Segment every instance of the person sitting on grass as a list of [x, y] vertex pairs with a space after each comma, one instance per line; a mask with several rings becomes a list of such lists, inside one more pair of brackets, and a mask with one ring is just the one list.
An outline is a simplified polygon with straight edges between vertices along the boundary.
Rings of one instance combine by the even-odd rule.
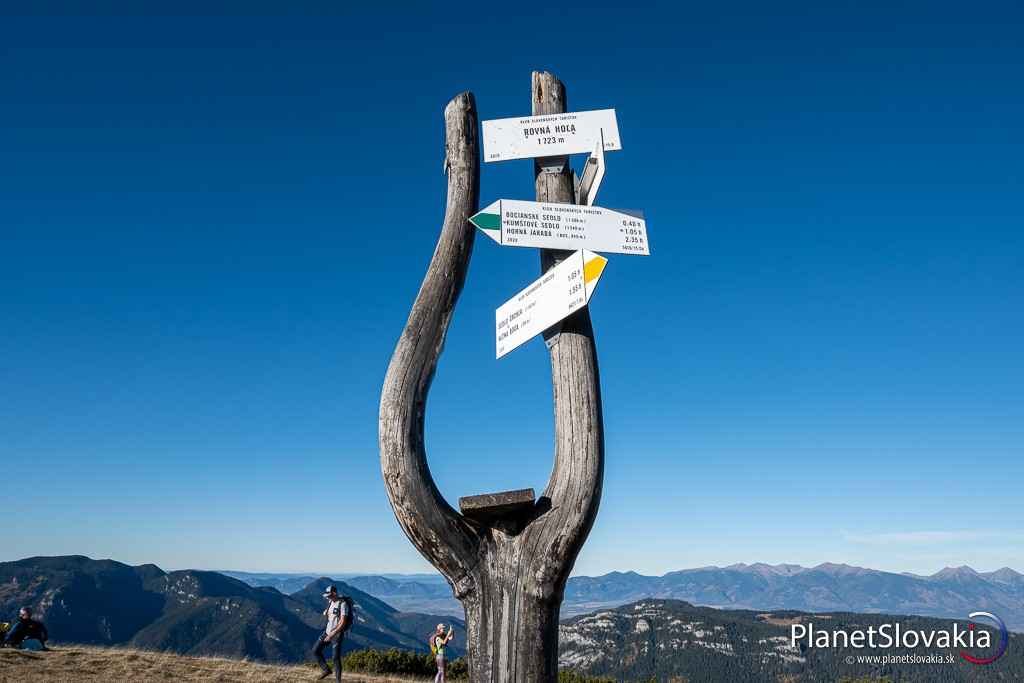
[[46, 643], [48, 639], [48, 634], [45, 626], [39, 621], [32, 619], [32, 613], [30, 608], [26, 606], [21, 608], [19, 612], [19, 619], [10, 630], [4, 644], [14, 648], [20, 648], [25, 640], [37, 640], [41, 645], [42, 650], [48, 650]]

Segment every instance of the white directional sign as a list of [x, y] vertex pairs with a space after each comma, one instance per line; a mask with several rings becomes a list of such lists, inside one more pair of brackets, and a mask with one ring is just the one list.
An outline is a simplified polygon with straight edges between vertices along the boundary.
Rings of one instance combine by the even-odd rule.
[[587, 161], [576, 189], [576, 203], [589, 206], [594, 204], [598, 190], [605, 174], [603, 134]]
[[502, 199], [493, 203], [468, 219], [490, 238], [502, 245], [570, 250], [584, 248], [599, 252], [649, 255], [645, 220], [635, 215], [601, 207]]
[[558, 156], [591, 152], [601, 136], [603, 129], [605, 151], [621, 150], [621, 143], [614, 109], [578, 112], [525, 117], [517, 117], [483, 121], [484, 161], [489, 162], [517, 159]]
[[496, 310], [496, 358], [500, 358], [541, 332], [562, 320], [575, 311], [587, 305], [607, 262], [605, 258], [586, 250], [578, 250]]

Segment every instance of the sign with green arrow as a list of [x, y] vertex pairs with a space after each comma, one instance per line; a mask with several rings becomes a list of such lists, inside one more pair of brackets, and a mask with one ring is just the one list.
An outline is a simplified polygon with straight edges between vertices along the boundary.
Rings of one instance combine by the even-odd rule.
[[649, 255], [645, 220], [640, 212], [625, 212], [593, 206], [502, 199], [494, 202], [473, 216], [469, 220], [486, 235], [501, 245], [510, 246], [568, 250], [587, 249], [597, 252]]

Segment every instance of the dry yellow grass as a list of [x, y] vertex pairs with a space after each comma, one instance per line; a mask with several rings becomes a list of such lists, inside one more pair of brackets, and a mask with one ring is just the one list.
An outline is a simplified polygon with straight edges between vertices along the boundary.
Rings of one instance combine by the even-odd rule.
[[[172, 681], [186, 683], [278, 683], [306, 683], [316, 680], [319, 672], [311, 666], [294, 666], [272, 665], [218, 657], [191, 657], [167, 653], [73, 645], [57, 647], [48, 652], [0, 649], [0, 683], [93, 683]], [[425, 679], [378, 676], [345, 673], [342, 680], [357, 683], [408, 683]]]

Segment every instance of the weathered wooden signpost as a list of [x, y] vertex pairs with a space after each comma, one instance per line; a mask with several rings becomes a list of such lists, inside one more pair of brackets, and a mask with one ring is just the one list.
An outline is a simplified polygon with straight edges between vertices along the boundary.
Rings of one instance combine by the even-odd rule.
[[[445, 111], [446, 130], [447, 208], [438, 244], [384, 379], [379, 416], [379, 439], [384, 480], [396, 518], [414, 545], [448, 580], [466, 612], [470, 679], [475, 683], [547, 683], [557, 681], [558, 618], [566, 580], [596, 517], [601, 495], [604, 465], [604, 441], [599, 376], [593, 329], [586, 304], [606, 259], [591, 253], [585, 239], [571, 244], [584, 251], [541, 250], [541, 272], [567, 281], [546, 288], [566, 309], [541, 321], [561, 320], [544, 331], [551, 361], [555, 419], [555, 464], [549, 483], [536, 502], [530, 489], [461, 498], [458, 513], [442, 498], [430, 475], [424, 448], [425, 401], [455, 305], [465, 279], [476, 230], [469, 220], [478, 210], [480, 157], [474, 96], [466, 92], [450, 101]], [[545, 204], [573, 204], [576, 196], [572, 171], [565, 155], [590, 150], [603, 137], [604, 150], [621, 149], [613, 110], [566, 114], [565, 88], [552, 74], [534, 72], [532, 84], [533, 115], [541, 119], [507, 119], [485, 123], [484, 136], [494, 136], [487, 161], [535, 157], [536, 201]], [[502, 353], [502, 317], [512, 318], [517, 298], [531, 296], [530, 287], [496, 312], [497, 356]], [[570, 278], [584, 279], [593, 276], [577, 290]], [[603, 233], [603, 243], [616, 242]], [[591, 203], [597, 187], [587, 193]], [[623, 235], [631, 228], [623, 222]]]

